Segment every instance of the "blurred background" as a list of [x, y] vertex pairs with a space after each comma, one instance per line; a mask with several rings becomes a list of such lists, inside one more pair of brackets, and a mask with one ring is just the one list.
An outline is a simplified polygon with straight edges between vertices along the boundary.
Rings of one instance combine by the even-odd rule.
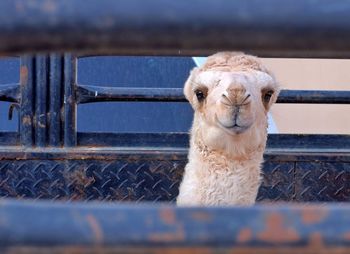
[[[283, 89], [327, 90], [350, 90], [350, 60], [320, 59], [262, 59], [268, 68], [272, 70]], [[308, 104], [275, 104], [272, 110], [273, 118], [280, 133], [307, 133], [328, 134], [332, 133], [341, 134], [350, 134], [350, 105], [338, 105], [330, 104], [326, 105]]]

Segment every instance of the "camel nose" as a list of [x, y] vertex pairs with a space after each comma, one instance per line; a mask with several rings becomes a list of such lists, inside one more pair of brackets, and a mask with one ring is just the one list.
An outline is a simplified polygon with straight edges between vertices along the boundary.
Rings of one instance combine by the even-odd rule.
[[224, 100], [228, 100], [228, 102], [232, 105], [240, 105], [244, 104], [249, 103], [250, 94], [248, 93], [247, 92], [244, 86], [240, 84], [231, 84], [222, 95]]

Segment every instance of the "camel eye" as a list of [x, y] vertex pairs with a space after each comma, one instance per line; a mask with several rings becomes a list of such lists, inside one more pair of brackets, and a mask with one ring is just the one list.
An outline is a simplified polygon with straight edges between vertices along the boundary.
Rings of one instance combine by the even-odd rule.
[[202, 101], [205, 99], [205, 93], [204, 95], [203, 91], [199, 90], [196, 90], [195, 93], [198, 100], [199, 101], [201, 102]]
[[266, 91], [263, 95], [263, 102], [267, 104], [269, 103], [274, 92], [273, 90], [270, 90]]

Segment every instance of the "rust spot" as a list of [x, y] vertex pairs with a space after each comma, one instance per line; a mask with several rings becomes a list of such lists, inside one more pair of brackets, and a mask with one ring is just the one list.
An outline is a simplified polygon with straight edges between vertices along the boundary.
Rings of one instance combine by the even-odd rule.
[[310, 247], [314, 248], [312, 249], [324, 247], [323, 241], [321, 233], [317, 232], [313, 232], [315, 233], [310, 234], [309, 243]]
[[153, 220], [150, 218], [148, 216], [145, 220], [145, 225], [148, 227], [152, 227], [154, 224]]
[[22, 124], [25, 125], [31, 125], [32, 121], [31, 117], [29, 116], [24, 116], [22, 120]]
[[55, 2], [51, 0], [47, 0], [49, 1], [44, 1], [46, 2], [42, 3], [42, 9], [47, 12], [51, 13], [56, 11], [57, 8]]
[[17, 12], [23, 12], [25, 9], [23, 3], [21, 2], [16, 1], [15, 3], [15, 7]]
[[153, 242], [168, 242], [166, 243], [174, 242], [172, 243], [177, 242], [184, 241], [185, 239], [185, 235], [184, 231], [182, 227], [178, 226], [175, 232], [167, 232], [153, 233], [149, 235], [149, 240]]
[[45, 124], [39, 121], [38, 122], [38, 127], [43, 128], [47, 127], [46, 126]]
[[213, 218], [207, 213], [198, 211], [196, 212], [194, 212], [191, 214], [193, 219], [195, 220], [202, 221], [209, 221]]
[[86, 188], [87, 187], [95, 182], [95, 180], [93, 177], [89, 177], [82, 171], [77, 169], [72, 172], [70, 171], [65, 173], [64, 176], [69, 183], [69, 184], [73, 189], [72, 201], [73, 200], [80, 200], [84, 198], [86, 194], [85, 190]]
[[163, 222], [167, 224], [172, 225], [176, 224], [176, 219], [174, 211], [170, 208], [162, 208], [160, 211], [160, 218]]
[[68, 174], [68, 178], [72, 181], [74, 181], [78, 184], [84, 185], [84, 187], [86, 187], [94, 182], [94, 178], [86, 176], [87, 175], [83, 172], [79, 170], [76, 170]]
[[22, 84], [26, 84], [26, 83], [28, 79], [28, 68], [25, 66], [21, 66], [20, 69], [20, 83]]
[[237, 242], [240, 243], [245, 243], [249, 242], [252, 238], [252, 233], [251, 229], [247, 228], [243, 228], [239, 233], [237, 237]]
[[350, 232], [348, 232], [344, 234], [343, 237], [344, 239], [350, 241]]
[[314, 208], [307, 208], [302, 211], [302, 222], [306, 224], [313, 224], [318, 223], [325, 219], [327, 217], [328, 213], [326, 210], [321, 210]]
[[283, 224], [283, 218], [281, 214], [276, 213], [272, 213], [267, 216], [266, 220], [265, 231], [260, 232], [257, 236], [258, 239], [266, 242], [273, 243], [289, 243], [294, 242], [299, 240], [300, 238], [296, 230], [292, 228], [285, 227]]
[[103, 233], [100, 226], [98, 222], [93, 215], [87, 215], [86, 218], [92, 230], [94, 237], [95, 241], [97, 244], [101, 244], [103, 241]]

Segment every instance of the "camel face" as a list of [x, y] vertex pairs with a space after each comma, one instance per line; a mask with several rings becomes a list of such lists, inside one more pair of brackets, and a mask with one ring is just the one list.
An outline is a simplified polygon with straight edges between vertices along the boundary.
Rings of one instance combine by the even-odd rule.
[[270, 101], [276, 90], [274, 86], [275, 82], [271, 76], [264, 72], [254, 70], [244, 71], [234, 71], [230, 72], [213, 70], [215, 71], [208, 71], [200, 72], [193, 76], [188, 85], [190, 85], [189, 92], [192, 93], [192, 103], [196, 112], [201, 116], [201, 120], [205, 122], [208, 126], [220, 129], [230, 135], [239, 135], [248, 131], [256, 124], [260, 124], [266, 121]]
[[268, 119], [267, 114], [272, 105], [276, 100], [279, 92], [279, 88], [273, 76], [262, 64], [260, 60], [256, 57], [235, 52], [223, 52], [212, 55], [208, 58], [204, 65], [193, 69], [184, 86], [184, 93], [194, 110], [194, 118], [192, 128], [198, 130], [193, 132], [200, 136], [197, 140], [202, 140], [204, 144], [211, 148], [226, 154], [234, 152], [235, 156], [243, 156], [251, 151], [265, 147], [267, 135]]

